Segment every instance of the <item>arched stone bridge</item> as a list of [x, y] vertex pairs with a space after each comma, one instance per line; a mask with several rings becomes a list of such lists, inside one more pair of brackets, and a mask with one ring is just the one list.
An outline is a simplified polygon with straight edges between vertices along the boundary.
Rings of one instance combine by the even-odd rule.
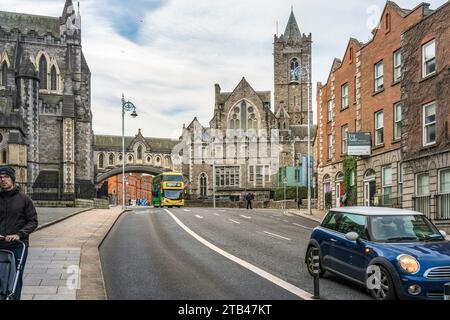
[[125, 137], [125, 157], [122, 154], [122, 136], [98, 135], [94, 135], [94, 159], [95, 163], [94, 167], [95, 183], [97, 184], [122, 173], [122, 161], [125, 159], [125, 173], [133, 172], [146, 173], [154, 176], [166, 171], [176, 170], [173, 165], [171, 155], [173, 147], [180, 141], [161, 138], [148, 138], [144, 137], [139, 129], [138, 134], [133, 137]]

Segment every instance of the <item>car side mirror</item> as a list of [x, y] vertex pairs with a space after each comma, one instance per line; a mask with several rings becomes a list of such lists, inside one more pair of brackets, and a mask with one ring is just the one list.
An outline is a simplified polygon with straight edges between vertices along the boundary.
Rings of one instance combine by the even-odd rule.
[[359, 235], [355, 232], [350, 232], [346, 234], [345, 233], [345, 238], [350, 241], [357, 241], [359, 239]]
[[440, 234], [445, 238], [447, 237], [447, 233], [445, 231], [441, 230], [439, 230]]

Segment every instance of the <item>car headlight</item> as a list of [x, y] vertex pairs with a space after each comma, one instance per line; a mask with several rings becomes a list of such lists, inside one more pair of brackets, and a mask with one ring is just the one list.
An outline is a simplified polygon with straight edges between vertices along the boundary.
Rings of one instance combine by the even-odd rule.
[[405, 255], [398, 255], [397, 259], [401, 268], [406, 272], [412, 274], [414, 274], [418, 272], [420, 268], [420, 265], [418, 261], [413, 257], [409, 255], [403, 254]]

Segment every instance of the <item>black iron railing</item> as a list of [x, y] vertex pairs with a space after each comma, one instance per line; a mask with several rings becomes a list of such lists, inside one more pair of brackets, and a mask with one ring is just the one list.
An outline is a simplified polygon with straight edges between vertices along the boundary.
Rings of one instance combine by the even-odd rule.
[[436, 197], [437, 210], [436, 211], [435, 220], [450, 220], [450, 193], [446, 193], [448, 194], [438, 194]]
[[425, 196], [419, 196], [413, 197], [414, 205], [414, 210], [420, 212], [424, 214], [429, 218], [431, 219], [431, 198], [430, 194]]

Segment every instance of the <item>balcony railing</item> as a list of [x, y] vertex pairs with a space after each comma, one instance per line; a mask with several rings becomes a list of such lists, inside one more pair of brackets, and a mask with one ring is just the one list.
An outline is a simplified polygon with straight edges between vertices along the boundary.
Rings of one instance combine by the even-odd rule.
[[431, 198], [430, 194], [425, 196], [419, 196], [413, 197], [414, 205], [414, 210], [420, 212], [424, 214], [429, 218], [431, 219]]
[[448, 194], [438, 194], [436, 198], [437, 198], [437, 209], [436, 213], [435, 220], [450, 220], [450, 193], [446, 193]]

